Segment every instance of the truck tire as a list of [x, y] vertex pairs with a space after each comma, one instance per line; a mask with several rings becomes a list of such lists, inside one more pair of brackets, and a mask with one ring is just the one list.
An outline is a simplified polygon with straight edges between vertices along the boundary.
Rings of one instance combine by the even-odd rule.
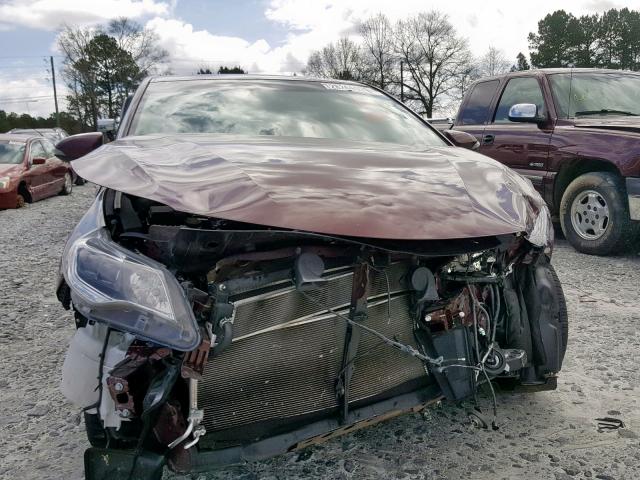
[[629, 216], [628, 204], [624, 183], [621, 177], [613, 173], [607, 172], [591, 172], [582, 175], [573, 180], [565, 190], [560, 205], [560, 216], [561, 226], [565, 237], [574, 248], [580, 252], [593, 255], [607, 255], [622, 250], [631, 242], [635, 230]]

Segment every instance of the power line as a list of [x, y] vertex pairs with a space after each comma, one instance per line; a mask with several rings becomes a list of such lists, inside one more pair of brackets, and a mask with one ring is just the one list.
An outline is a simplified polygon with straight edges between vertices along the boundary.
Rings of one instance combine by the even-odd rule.
[[0, 102], [4, 103], [11, 102], [15, 102], [26, 101], [43, 99], [48, 98], [53, 98], [53, 95], [44, 95], [42, 96], [20, 97], [4, 98], [0, 98]]

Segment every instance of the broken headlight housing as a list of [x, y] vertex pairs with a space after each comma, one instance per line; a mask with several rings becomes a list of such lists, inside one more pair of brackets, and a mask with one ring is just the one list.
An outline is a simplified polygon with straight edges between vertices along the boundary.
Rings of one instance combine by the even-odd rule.
[[[74, 307], [88, 319], [110, 325], [119, 330], [131, 333], [141, 338], [182, 351], [191, 351], [201, 342], [195, 318], [182, 288], [173, 274], [158, 262], [127, 249], [112, 241], [107, 230], [96, 222], [95, 228], [82, 232], [74, 231], [65, 250], [62, 266], [63, 274], [70, 289]], [[94, 215], [102, 215], [101, 208], [92, 208]], [[94, 205], [102, 205], [99, 197]]]
[[542, 205], [539, 210], [532, 229], [526, 235], [527, 240], [534, 245], [540, 247], [547, 247], [553, 245], [554, 239], [554, 232], [550, 213], [548, 208], [546, 205]]

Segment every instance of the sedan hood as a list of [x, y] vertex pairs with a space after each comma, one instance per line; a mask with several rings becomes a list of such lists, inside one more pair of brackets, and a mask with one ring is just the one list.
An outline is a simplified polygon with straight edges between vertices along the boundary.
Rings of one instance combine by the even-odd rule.
[[24, 168], [22, 164], [0, 164], [0, 177], [18, 175]]
[[305, 138], [243, 137], [224, 135], [192, 135], [127, 137], [111, 143], [73, 162], [74, 170], [83, 178], [109, 188], [162, 203], [180, 211], [212, 217], [267, 226], [335, 235], [385, 239], [422, 240], [481, 237], [529, 231], [542, 200], [527, 180], [491, 159], [464, 149], [444, 146], [418, 150], [392, 145]]

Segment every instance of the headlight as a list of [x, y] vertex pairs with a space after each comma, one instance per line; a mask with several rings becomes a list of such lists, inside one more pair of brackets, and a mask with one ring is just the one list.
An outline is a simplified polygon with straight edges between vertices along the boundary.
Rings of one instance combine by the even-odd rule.
[[[124, 248], [112, 241], [106, 228], [100, 226], [80, 236], [77, 228], [69, 241], [62, 264], [63, 274], [70, 288], [73, 305], [89, 319], [111, 325], [117, 329], [132, 333], [142, 338], [183, 351], [193, 350], [201, 341], [195, 318], [182, 288], [178, 283], [174, 275], [158, 262]], [[102, 215], [101, 208], [92, 209], [94, 215]], [[101, 197], [95, 203], [101, 205]]]
[[552, 246], [554, 239], [554, 232], [550, 214], [547, 205], [542, 205], [534, 222], [533, 227], [526, 237], [530, 243], [536, 246], [543, 247]]
[[0, 190], [7, 188], [10, 182], [10, 177], [0, 177]]

